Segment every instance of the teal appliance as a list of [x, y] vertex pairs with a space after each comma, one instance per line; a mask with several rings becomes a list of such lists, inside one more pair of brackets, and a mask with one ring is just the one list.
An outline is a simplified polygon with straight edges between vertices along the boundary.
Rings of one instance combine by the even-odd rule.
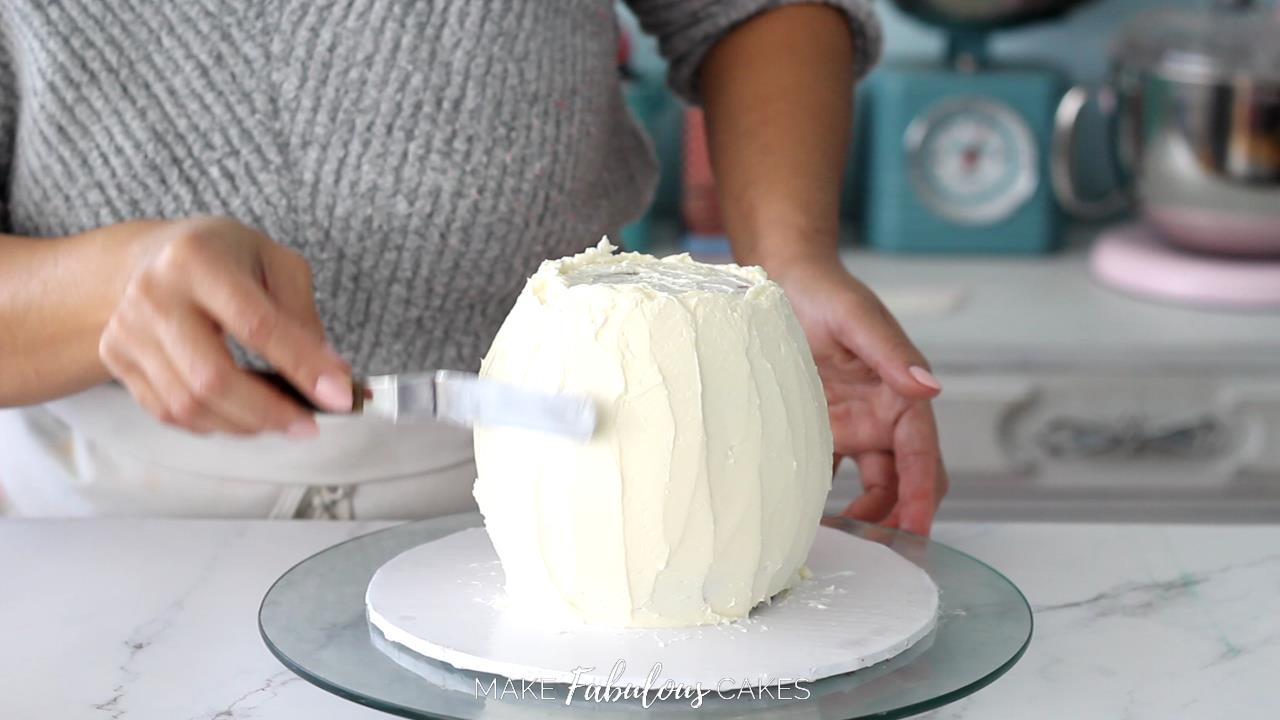
[[948, 32], [946, 57], [943, 63], [887, 67], [876, 73], [867, 89], [867, 107], [863, 115], [863, 236], [872, 247], [888, 251], [928, 252], [1046, 253], [1060, 243], [1063, 215], [1050, 183], [1055, 113], [1070, 83], [1061, 73], [1049, 68], [1001, 65], [988, 57], [986, 39], [992, 31], [1056, 16], [1087, 0], [894, 0], [903, 10]]

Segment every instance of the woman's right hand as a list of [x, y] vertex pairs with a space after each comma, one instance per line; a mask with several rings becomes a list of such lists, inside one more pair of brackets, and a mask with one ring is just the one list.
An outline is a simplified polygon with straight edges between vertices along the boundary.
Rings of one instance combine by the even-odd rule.
[[352, 409], [350, 367], [326, 344], [323, 327], [316, 308], [309, 264], [300, 254], [275, 242], [259, 231], [227, 218], [212, 217], [149, 224], [138, 239], [134, 270], [99, 341], [100, 360], [146, 410], [163, 421], [197, 433], [220, 432], [243, 434], [277, 431], [296, 437], [314, 436], [318, 429], [311, 413], [234, 362], [224, 333], [264, 359], [319, 407], [338, 413]]

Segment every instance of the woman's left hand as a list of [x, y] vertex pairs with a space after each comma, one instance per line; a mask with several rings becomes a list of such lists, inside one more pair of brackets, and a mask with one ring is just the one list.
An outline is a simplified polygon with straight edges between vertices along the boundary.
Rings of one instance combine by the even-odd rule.
[[846, 455], [857, 461], [864, 493], [849, 505], [844, 514], [858, 519], [899, 527], [911, 532], [928, 535], [937, 508], [949, 484], [942, 462], [936, 425], [930, 401], [942, 390], [923, 357], [874, 293], [848, 273], [837, 260], [823, 261], [812, 260], [793, 263], [780, 270], [770, 268], [770, 275], [784, 288], [810, 343], [827, 398], [834, 441], [835, 465]]

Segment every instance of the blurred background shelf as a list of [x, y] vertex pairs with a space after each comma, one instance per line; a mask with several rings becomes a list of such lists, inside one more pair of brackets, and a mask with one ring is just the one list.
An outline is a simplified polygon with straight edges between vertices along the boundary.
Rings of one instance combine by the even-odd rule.
[[[949, 519], [1172, 521], [1274, 521], [1280, 518], [1280, 314], [1224, 312], [1164, 305], [1128, 297], [1094, 283], [1087, 271], [1087, 248], [1097, 230], [1081, 226], [1070, 231], [1067, 250], [1043, 258], [896, 256], [850, 249], [842, 256], [847, 266], [882, 297], [933, 364], [946, 390], [935, 403], [952, 489], [941, 516]], [[841, 507], [857, 494], [856, 471], [846, 462], [833, 489], [831, 508]]]

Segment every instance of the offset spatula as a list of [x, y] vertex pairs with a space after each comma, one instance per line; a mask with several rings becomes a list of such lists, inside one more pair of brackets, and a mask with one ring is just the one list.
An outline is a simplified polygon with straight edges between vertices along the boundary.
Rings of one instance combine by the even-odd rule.
[[[467, 372], [440, 370], [430, 372], [373, 376], [353, 379], [353, 413], [383, 417], [397, 423], [436, 420], [469, 427], [476, 425], [501, 425], [547, 432], [587, 441], [594, 433], [597, 422], [596, 409], [590, 399], [583, 396], [543, 393], [483, 378]], [[308, 408], [318, 410], [313, 403], [281, 376], [272, 372], [257, 372], [260, 377]]]

